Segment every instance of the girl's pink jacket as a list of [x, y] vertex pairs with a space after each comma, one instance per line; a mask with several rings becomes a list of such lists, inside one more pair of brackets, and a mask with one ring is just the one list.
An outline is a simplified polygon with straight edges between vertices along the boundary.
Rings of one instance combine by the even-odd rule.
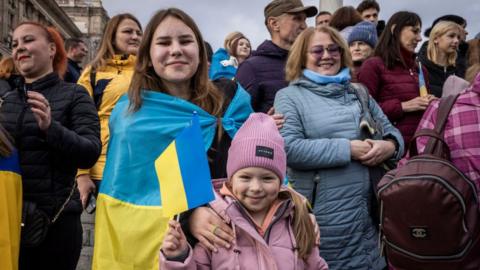
[[[201, 244], [197, 244], [193, 250], [190, 248], [188, 257], [183, 263], [179, 262], [167, 260], [160, 251], [160, 269], [165, 270], [178, 270], [183, 269], [187, 270], [202, 269], [233, 269], [238, 270], [242, 269], [263, 270], [296, 270], [311, 269], [328, 270], [328, 267], [324, 259], [320, 257], [318, 247], [314, 247], [308, 258], [307, 263], [297, 257], [296, 244], [292, 226], [293, 212], [293, 204], [290, 199], [284, 200], [276, 212], [268, 230], [267, 230], [264, 238], [258, 233], [253, 223], [248, 217], [245, 209], [241, 206], [239, 202], [228, 196], [224, 196], [209, 204], [229, 225], [230, 223], [236, 235], [236, 243], [229, 249], [218, 247], [218, 253], [213, 253]], [[291, 191], [286, 188], [279, 193], [290, 193]]]

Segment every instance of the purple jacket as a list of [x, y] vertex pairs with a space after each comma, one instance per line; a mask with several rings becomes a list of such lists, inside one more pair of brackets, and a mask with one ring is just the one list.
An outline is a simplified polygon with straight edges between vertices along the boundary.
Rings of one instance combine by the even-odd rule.
[[[197, 244], [192, 252], [191, 247], [187, 259], [183, 262], [169, 261], [164, 257], [162, 252], [160, 252], [160, 269], [166, 270], [224, 269], [233, 269], [237, 270], [244, 269], [273, 270], [300, 270], [304, 269], [319, 270], [329, 270], [326, 262], [320, 257], [318, 247], [314, 247], [308, 259], [308, 264], [305, 264], [303, 260], [299, 259], [295, 248], [296, 244], [292, 226], [293, 212], [293, 204], [290, 199], [284, 200], [278, 209], [271, 224], [264, 237], [259, 234], [249, 218], [247, 216], [244, 209], [239, 202], [228, 196], [215, 199], [210, 205], [225, 221], [231, 225], [236, 237], [234, 245], [229, 250], [219, 246], [217, 253], [213, 253], [201, 244]], [[288, 193], [292, 191], [283, 188], [282, 193]]]
[[279, 47], [269, 40], [265, 40], [250, 57], [239, 66], [236, 76], [239, 83], [251, 94], [252, 106], [255, 112], [267, 112], [273, 105], [276, 92], [289, 84], [285, 79], [285, 66], [288, 55], [288, 51]]

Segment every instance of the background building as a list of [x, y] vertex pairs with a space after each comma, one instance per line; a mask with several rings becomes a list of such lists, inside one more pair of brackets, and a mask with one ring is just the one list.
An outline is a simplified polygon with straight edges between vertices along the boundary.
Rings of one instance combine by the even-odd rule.
[[328, 11], [332, 13], [332, 14], [339, 8], [343, 6], [343, 0], [319, 0], [319, 11]]
[[102, 0], [55, 0], [58, 4], [69, 17], [80, 31], [87, 45], [89, 52], [86, 58], [88, 63], [95, 55], [96, 50], [98, 47], [103, 34], [103, 31], [109, 19], [107, 13], [102, 4]]
[[55, 26], [65, 38], [74, 37], [82, 37], [82, 33], [69, 17], [55, 1], [56, 0], [0, 0], [0, 52], [4, 55], [10, 55], [13, 30], [18, 23], [29, 20], [39, 22], [43, 24]]

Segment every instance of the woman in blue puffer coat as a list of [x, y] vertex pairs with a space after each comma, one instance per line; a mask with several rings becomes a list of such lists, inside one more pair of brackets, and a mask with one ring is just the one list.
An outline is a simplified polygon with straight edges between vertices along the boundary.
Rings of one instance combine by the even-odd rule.
[[286, 66], [286, 78], [291, 84], [277, 93], [274, 105], [276, 111], [285, 115], [286, 123], [280, 131], [285, 140], [286, 148], [289, 180], [294, 188], [310, 200], [321, 233], [320, 254], [325, 258], [331, 269], [353, 269], [372, 270], [383, 269], [386, 265], [380, 254], [377, 244], [378, 232], [371, 218], [371, 202], [372, 191], [369, 173], [369, 167], [377, 166], [388, 159], [398, 159], [403, 153], [403, 140], [398, 130], [392, 126], [373, 98], [369, 98], [368, 108], [373, 118], [384, 132], [380, 140], [362, 139], [360, 128], [361, 105], [356, 93], [361, 88], [350, 83], [350, 69], [352, 60], [347, 46], [339, 33], [331, 27], [308, 28], [298, 37], [291, 50]]

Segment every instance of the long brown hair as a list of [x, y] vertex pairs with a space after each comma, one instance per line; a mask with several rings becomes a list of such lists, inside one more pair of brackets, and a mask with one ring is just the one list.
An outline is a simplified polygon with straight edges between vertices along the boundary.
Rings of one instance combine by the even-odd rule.
[[404, 27], [411, 26], [422, 25], [421, 18], [415, 13], [407, 11], [399, 11], [391, 16], [385, 27], [385, 30], [383, 31], [375, 48], [374, 55], [380, 57], [383, 61], [385, 65], [388, 69], [392, 69], [399, 61], [405, 68], [407, 66], [401, 54], [401, 45], [400, 38], [401, 32]]
[[307, 200], [302, 196], [293, 190], [290, 193], [294, 207], [293, 230], [296, 242], [296, 247], [298, 251], [299, 257], [306, 262], [315, 245], [315, 241], [316, 237], [314, 229], [313, 221], [310, 217], [309, 210], [307, 204]]
[[151, 66], [150, 49], [154, 33], [160, 23], [168, 17], [174, 17], [181, 21], [193, 31], [199, 48], [199, 56], [200, 62], [197, 70], [190, 80], [190, 88], [193, 92], [190, 101], [214, 116], [220, 116], [222, 111], [223, 97], [219, 91], [208, 78], [208, 65], [206, 53], [205, 44], [199, 29], [191, 17], [181, 10], [176, 8], [169, 8], [158, 11], [151, 19], [147, 26], [140, 46], [134, 73], [128, 94], [130, 101], [130, 110], [134, 112], [140, 109], [142, 102], [142, 93], [143, 89], [156, 90], [154, 91], [166, 92], [167, 90], [162, 81]]
[[350, 52], [348, 47], [345, 41], [338, 31], [332, 27], [326, 26], [320, 26], [316, 28], [310, 27], [304, 30], [297, 38], [292, 46], [290, 50], [285, 69], [286, 76], [286, 80], [290, 82], [297, 79], [301, 77], [303, 69], [305, 69], [306, 65], [308, 49], [310, 41], [315, 32], [321, 32], [329, 35], [334, 43], [338, 45], [341, 49], [341, 69], [346, 67], [351, 68], [353, 64], [352, 63]]
[[19, 24], [16, 28], [17, 28], [23, 25], [33, 25], [38, 27], [42, 29], [48, 42], [54, 43], [56, 50], [52, 63], [53, 69], [62, 79], [67, 69], [67, 55], [64, 46], [63, 39], [57, 29], [53, 27], [47, 27], [39, 23], [31, 21], [26, 21]]
[[115, 16], [110, 19], [107, 24], [104, 30], [104, 34], [103, 34], [99, 48], [96, 55], [90, 64], [93, 69], [97, 70], [102, 67], [106, 66], [106, 61], [114, 57], [115, 53], [115, 49], [113, 44], [115, 39], [115, 37], [118, 27], [123, 20], [129, 19], [137, 23], [138, 27], [142, 29], [141, 25], [136, 17], [129, 13], [123, 13]]

